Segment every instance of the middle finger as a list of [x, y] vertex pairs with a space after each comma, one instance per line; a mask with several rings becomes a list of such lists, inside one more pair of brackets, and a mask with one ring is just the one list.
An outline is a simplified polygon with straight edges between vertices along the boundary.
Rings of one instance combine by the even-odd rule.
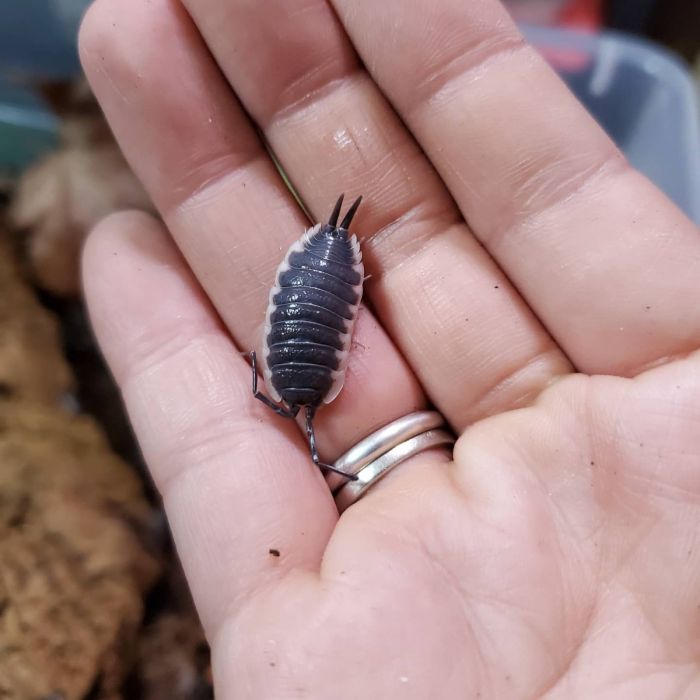
[[408, 359], [434, 401], [458, 429], [486, 414], [513, 407], [535, 395], [553, 376], [571, 370], [567, 360], [496, 265], [471, 234], [436, 172], [358, 61], [350, 43], [326, 1], [249, 3], [244, 0], [183, 0], [241, 101], [262, 129], [309, 208], [318, 215], [336, 190], [365, 195], [367, 202], [358, 216], [362, 231], [373, 232], [365, 247], [366, 268], [372, 277], [367, 286], [368, 295], [384, 325]]

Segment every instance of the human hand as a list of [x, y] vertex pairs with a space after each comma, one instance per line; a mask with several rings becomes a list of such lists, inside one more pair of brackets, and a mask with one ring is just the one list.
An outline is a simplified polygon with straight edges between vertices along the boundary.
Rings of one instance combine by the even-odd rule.
[[[157, 205], [168, 229], [141, 214], [120, 214], [105, 221], [88, 241], [83, 275], [92, 319], [166, 507], [179, 552], [212, 647], [217, 698], [677, 698], [698, 696], [700, 529], [700, 242], [697, 228], [625, 160], [514, 28], [496, 1], [323, 1], [183, 0], [192, 19], [176, 0], [97, 0], [84, 23], [80, 46], [88, 77], [126, 154]], [[441, 451], [419, 455], [396, 469], [340, 518], [321, 474], [312, 466], [302, 434], [253, 399], [244, 351], [256, 346], [275, 268], [287, 247], [308, 224], [286, 190], [242, 107], [260, 128], [317, 220], [325, 218], [340, 192], [366, 197], [353, 227], [364, 242], [369, 310], [360, 314], [345, 388], [336, 402], [321, 411], [317, 427], [323, 456], [332, 460], [368, 432], [432, 402], [461, 434], [451, 462]]]

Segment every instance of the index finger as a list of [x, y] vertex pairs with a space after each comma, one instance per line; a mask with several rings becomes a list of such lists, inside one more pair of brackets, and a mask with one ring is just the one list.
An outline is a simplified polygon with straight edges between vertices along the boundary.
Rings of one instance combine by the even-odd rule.
[[430, 157], [476, 235], [495, 258], [575, 365], [585, 372], [631, 374], [659, 360], [688, 352], [700, 344], [700, 239], [697, 228], [661, 192], [627, 164], [617, 149], [532, 47], [526, 45], [501, 4], [495, 0], [438, 0], [430, 4], [417, 0], [387, 0], [383, 3], [331, 0], [367, 67]]
[[275, 584], [291, 572], [316, 571], [339, 514], [319, 470], [311, 463], [305, 441], [292, 423], [268, 415], [268, 410], [252, 398], [250, 370], [161, 224], [140, 214], [115, 215], [101, 223], [88, 239], [84, 257], [85, 291], [96, 335], [123, 395], [134, 430], [164, 503], [173, 535], [202, 621], [210, 638], [227, 615], [238, 611], [242, 601]]

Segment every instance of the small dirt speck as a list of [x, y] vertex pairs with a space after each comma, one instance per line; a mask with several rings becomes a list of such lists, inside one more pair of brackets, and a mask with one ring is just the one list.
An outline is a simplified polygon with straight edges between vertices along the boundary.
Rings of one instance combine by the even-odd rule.
[[590, 466], [595, 466], [595, 463], [592, 459], [590, 462]]
[[9, 398], [13, 396], [15, 392], [12, 386], [5, 382], [0, 382], [0, 398]]
[[499, 289], [499, 285], [494, 285], [494, 289]]
[[269, 554], [274, 557], [280, 557], [281, 554], [279, 549], [274, 548], [270, 548], [269, 550]]

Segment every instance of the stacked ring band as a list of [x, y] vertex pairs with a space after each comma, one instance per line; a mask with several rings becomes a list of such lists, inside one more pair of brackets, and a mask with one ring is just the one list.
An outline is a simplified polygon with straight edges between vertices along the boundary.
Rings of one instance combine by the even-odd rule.
[[357, 479], [353, 481], [346, 481], [340, 476], [334, 473], [329, 473], [326, 478], [329, 486], [333, 492], [340, 513], [361, 498], [370, 488], [402, 462], [417, 454], [434, 447], [452, 445], [456, 440], [447, 428], [443, 417], [435, 411], [420, 411], [402, 417], [383, 427], [363, 439], [344, 454], [334, 463], [335, 467], [346, 473], [355, 475]]

